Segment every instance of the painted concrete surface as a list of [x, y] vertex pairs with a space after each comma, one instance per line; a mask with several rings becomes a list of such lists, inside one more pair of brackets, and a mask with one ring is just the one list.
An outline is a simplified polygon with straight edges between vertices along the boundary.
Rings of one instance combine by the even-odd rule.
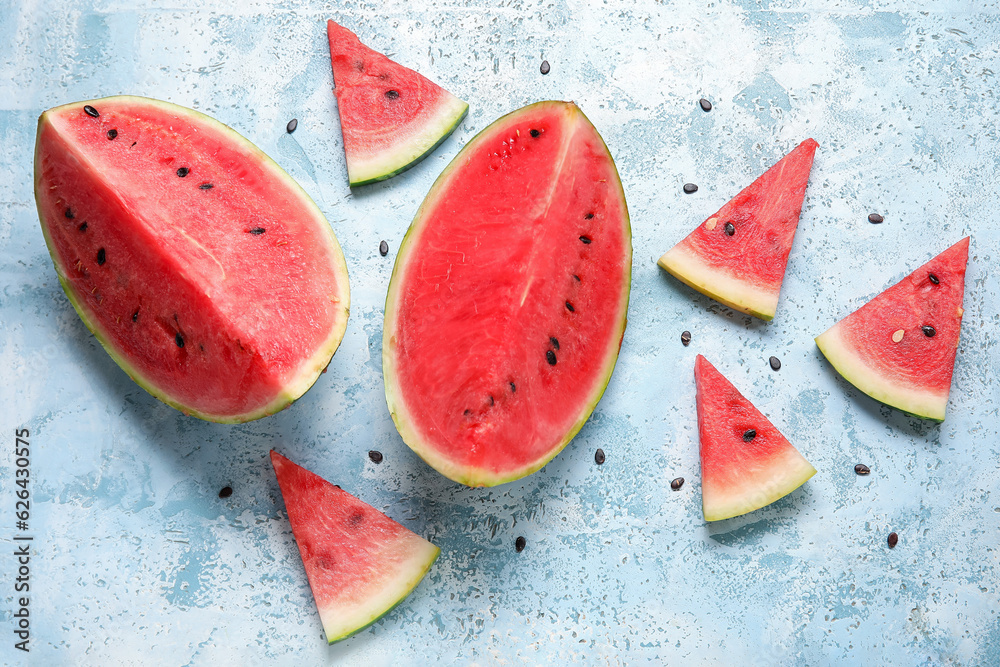
[[[571, 0], [268, 2], [0, 1], [0, 415], [5, 453], [0, 459], [0, 536], [5, 554], [14, 548], [14, 430], [30, 429], [32, 507], [31, 654], [13, 649], [14, 558], [0, 556], [0, 663], [81, 664], [614, 664], [877, 665], [1000, 664], [1000, 480], [998, 222], [1000, 19], [995, 4], [939, 1], [918, 12], [909, 2], [849, 0], [734, 1]], [[191, 106], [232, 125], [277, 160], [315, 198], [342, 242], [350, 266], [353, 308], [345, 340], [328, 371], [298, 403], [276, 416], [241, 426], [210, 425], [181, 415], [133, 385], [81, 324], [57, 283], [37, 222], [30, 182], [35, 119], [48, 106], [117, 93], [148, 95]], [[632, 215], [635, 256], [629, 323], [615, 375], [589, 423], [556, 460], [525, 480], [488, 490], [458, 487], [423, 464], [399, 439], [384, 405], [380, 357], [383, 303], [395, 251], [431, 181], [474, 133], [508, 110], [545, 98], [574, 99], [597, 126], [618, 161]], [[380, 622], [341, 644], [327, 647], [266, 454], [272, 447], [354, 493], [442, 547], [440, 559], [412, 596]], [[881, 406], [840, 379], [818, 353], [812, 337], [966, 234], [972, 235], [963, 327], [947, 420], [938, 426]], [[677, 283], [654, 264], [657, 257], [798, 142], [811, 135], [820, 144], [776, 319], [769, 325], [737, 314]], [[428, 75], [472, 103], [467, 121], [428, 160], [396, 179], [352, 192], [348, 187], [323, 27], [329, 16], [356, 30], [367, 43]], [[803, 487], [765, 510], [709, 525], [702, 520], [692, 362], [702, 352], [769, 416], [820, 472]], [[385, 453], [381, 466], [368, 461], [369, 448]], [[696, 105], [703, 95], [716, 105], [708, 114]], [[868, 478], [852, 472], [858, 462], [872, 466]], [[881, 226], [865, 221], [871, 211], [886, 216]], [[598, 446], [608, 454], [603, 467], [593, 463]], [[688, 482], [674, 493], [668, 482], [680, 475]], [[901, 537], [894, 551], [885, 545], [891, 530]]]

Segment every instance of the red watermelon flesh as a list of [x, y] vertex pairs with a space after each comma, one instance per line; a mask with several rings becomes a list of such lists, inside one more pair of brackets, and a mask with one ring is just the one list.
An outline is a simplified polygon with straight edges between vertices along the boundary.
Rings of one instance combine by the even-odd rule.
[[451, 134], [468, 112], [467, 104], [417, 72], [398, 64], [361, 43], [354, 33], [330, 20], [327, 28], [337, 101], [351, 187], [387, 179], [411, 167], [422, 159]]
[[372, 507], [272, 450], [270, 455], [296, 541], [325, 632], [330, 643], [343, 639], [372, 623], [393, 608], [417, 586], [441, 551], [432, 544]]
[[614, 163], [598, 132], [574, 103], [541, 101], [500, 118], [471, 141], [440, 176], [415, 217], [398, 253], [387, 297], [383, 344], [383, 361], [387, 403], [403, 440], [442, 475], [471, 486], [495, 485], [531, 474], [556, 455], [584, 424], [602, 394], [612, 372], [624, 332], [631, 271], [631, 234], [624, 195]]
[[760, 411], [748, 400], [702, 355], [697, 355], [695, 373], [702, 476], [703, 511], [706, 521], [715, 521], [747, 513], [765, 506], [792, 492], [816, 473], [815, 469]]
[[816, 339], [818, 347], [843, 377], [873, 398], [917, 416], [939, 420], [944, 420], [959, 339], [963, 310], [964, 285], [970, 240], [967, 236], [943, 252], [842, 320]]
[[767, 320], [774, 316], [817, 145], [813, 139], [807, 139], [773, 166], [658, 260], [660, 266], [691, 287], [739, 311]]
[[343, 254], [325, 218], [305, 192], [262, 152], [230, 128], [200, 113], [165, 102], [135, 97], [114, 97], [62, 106], [43, 113], [39, 120], [35, 159], [35, 193], [42, 228], [62, 286], [82, 319], [114, 359], [132, 378], [155, 396], [188, 414], [216, 421], [237, 422], [253, 419], [281, 410], [310, 387], [327, 364], [344, 335], [349, 307], [348, 279]]

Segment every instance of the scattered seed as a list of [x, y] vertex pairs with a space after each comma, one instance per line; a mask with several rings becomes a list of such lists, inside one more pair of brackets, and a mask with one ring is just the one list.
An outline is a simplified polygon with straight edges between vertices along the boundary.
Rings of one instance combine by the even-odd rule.
[[530, 129], [530, 134], [533, 138], [537, 138], [540, 134], [539, 130], [535, 129]]
[[249, 233], [253, 235], [260, 235], [265, 233], [267, 229], [260, 227], [256, 227], [249, 230]]
[[286, 128], [286, 132], [289, 134], [293, 133], [297, 128], [297, 124], [298, 122], [296, 118], [293, 118], [287, 123]]
[[679, 490], [683, 485], [686, 480], [682, 477], [678, 477], [671, 481], [670, 486], [673, 491]]
[[88, 224], [85, 220], [81, 225], [79, 225], [78, 229], [80, 232], [84, 232], [88, 229]]
[[556, 355], [553, 350], [546, 350], [546, 358], [549, 365], [556, 365], [557, 361]]
[[905, 332], [903, 329], [899, 329], [892, 334], [892, 342], [899, 343], [903, 339]]
[[137, 310], [133, 313], [132, 318], [133, 323], [137, 322], [139, 311]]
[[113, 140], [117, 138], [118, 134], [118, 133], [117, 129], [111, 129], [107, 131], [107, 136], [109, 140]]
[[605, 463], [606, 457], [602, 448], [598, 448], [595, 453], [594, 460], [597, 465], [602, 465]]
[[383, 454], [376, 450], [370, 450], [368, 453], [369, 458], [372, 462], [376, 464], [380, 464], [383, 460]]
[[558, 339], [554, 337], [550, 337], [550, 342], [554, 349], [558, 351], [560, 347]]
[[724, 229], [725, 233], [729, 236], [733, 236], [735, 233], [735, 226], [730, 222], [726, 222]]
[[922, 325], [921, 329], [925, 336], [930, 337], [935, 336], [936, 332], [935, 328], [930, 325]]
[[585, 244], [589, 244], [593, 241], [592, 240], [591, 238], [585, 235], [583, 235], [579, 237], [580, 241]]
[[391, 89], [385, 92], [385, 96], [387, 99], [394, 100], [399, 98], [399, 91]]
[[698, 188], [697, 184], [691, 183], [687, 183], [683, 185], [683, 191], [687, 194], [691, 194], [697, 192]]
[[512, 393], [516, 392], [516, 386], [514, 382], [509, 382], [509, 383], [511, 390]]
[[583, 217], [588, 220], [594, 218], [594, 214], [593, 212], [589, 212]]
[[866, 475], [870, 474], [870, 468], [866, 465], [860, 463], [855, 465], [854, 470], [857, 475]]
[[182, 178], [187, 176], [190, 172], [189, 168], [185, 167], [181, 167], [176, 170], [176, 172], [177, 176]]
[[382, 257], [388, 254], [389, 249], [387, 241], [382, 240], [379, 245], [379, 251]]
[[543, 60], [540, 66], [540, 73], [543, 75], [547, 75], [550, 71], [550, 65], [547, 60]]
[[212, 183], [205, 182], [200, 185], [199, 184], [199, 189], [206, 190], [212, 189], [214, 187]]
[[781, 368], [781, 360], [774, 356], [769, 356], [769, 363], [771, 368], [776, 371]]
[[712, 104], [707, 98], [702, 98], [699, 100], [699, 104], [703, 111], [708, 112], [713, 108]]
[[98, 250], [97, 255], [97, 262], [99, 266], [104, 264], [106, 261], [106, 251], [103, 247]]
[[522, 536], [518, 536], [515, 541], [515, 549], [517, 553], [521, 552], [525, 549], [526, 545], [526, 539]]
[[748, 442], [752, 441], [757, 435], [756, 431], [754, 429], [750, 429], [745, 431], [743, 435], [743, 441]]
[[683, 346], [688, 346], [691, 340], [691, 333], [686, 330], [681, 333], [681, 341]]
[[894, 548], [898, 543], [899, 537], [896, 532], [891, 532], [888, 536], [887, 541], [889, 548]]
[[185, 344], [183, 336], [179, 332], [175, 334], [175, 341], [176, 345], [180, 348], [183, 348]]
[[226, 498], [230, 497], [233, 493], [233, 489], [229, 486], [224, 486], [219, 492], [219, 498]]
[[939, 278], [934, 274], [930, 273], [928, 277], [931, 283], [937, 286], [940, 282]]
[[90, 105], [85, 105], [84, 110], [86, 114], [94, 118], [98, 118], [100, 115], [98, 111], [94, 107]]
[[872, 224], [879, 224], [885, 221], [882, 215], [876, 213], [872, 213], [868, 215], [868, 221]]
[[64, 214], [64, 215], [67, 219], [71, 219], [75, 218], [75, 216], [71, 209], [72, 208], [66, 208]]
[[571, 312], [575, 312], [575, 309], [573, 305], [568, 301], [566, 301], [565, 304], [566, 308]]

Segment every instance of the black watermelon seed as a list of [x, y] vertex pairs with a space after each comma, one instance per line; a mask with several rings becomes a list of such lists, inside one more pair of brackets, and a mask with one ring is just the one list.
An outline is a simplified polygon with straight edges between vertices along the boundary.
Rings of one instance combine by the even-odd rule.
[[547, 60], [543, 60], [540, 66], [540, 73], [543, 75], [547, 75], [550, 71], [551, 68], [549, 63]]
[[374, 464], [379, 464], [383, 461], [383, 457], [382, 453], [376, 450], [370, 450], [368, 453], [369, 458]]
[[681, 333], [681, 341], [684, 346], [688, 346], [691, 340], [691, 333], [686, 330]]
[[226, 498], [230, 497], [233, 493], [233, 489], [229, 486], [224, 486], [219, 492], [219, 498]]
[[90, 105], [85, 105], [84, 110], [86, 114], [94, 118], [98, 118], [100, 115], [98, 111], [94, 107]]
[[935, 336], [936, 332], [933, 326], [929, 325], [922, 325], [921, 329], [925, 336], [930, 337]]
[[748, 442], [752, 441], [757, 435], [756, 431], [754, 429], [750, 429], [745, 431], [743, 435], [743, 441]]
[[78, 229], [81, 233], [86, 231], [88, 227], [88, 223], [86, 221], [79, 225]]
[[511, 390], [512, 393], [516, 392], [516, 386], [514, 382], [511, 382], [509, 383]]
[[939, 278], [934, 274], [932, 272], [928, 277], [931, 283], [935, 284], [933, 285], [938, 285], [940, 282]]
[[111, 129], [107, 132], [107, 136], [109, 140], [113, 140], [117, 138], [119, 132], [115, 129]]
[[574, 273], [573, 278], [578, 282], [582, 281], [581, 280], [579, 276], [575, 274]]
[[491, 407], [495, 405], [495, 400], [493, 396], [491, 394], [489, 397], [489, 402]]
[[584, 217], [589, 220], [594, 218], [594, 213], [592, 212], [588, 212]]
[[606, 457], [603, 449], [598, 448], [595, 453], [595, 457], [594, 457], [596, 465], [602, 465], [606, 462]]
[[104, 264], [106, 261], [106, 251], [103, 247], [98, 250], [97, 255], [97, 262], [99, 266]]
[[724, 229], [725, 233], [729, 236], [733, 236], [735, 233], [735, 226], [730, 222], [726, 222]]
[[870, 474], [870, 468], [866, 465], [860, 463], [855, 465], [854, 470], [857, 475], [866, 475]]
[[526, 545], [526, 539], [522, 536], [518, 536], [515, 541], [515, 549], [517, 553], [521, 552], [525, 549]]
[[399, 91], [391, 89], [385, 92], [385, 97], [391, 100], [395, 100], [395, 99], [399, 98]]
[[558, 339], [554, 337], [550, 337], [550, 342], [554, 349], [558, 351], [560, 347]]
[[530, 129], [530, 134], [533, 138], [537, 138], [540, 134], [539, 130], [535, 129]]
[[214, 187], [212, 183], [205, 182], [200, 185], [199, 184], [199, 189], [206, 190], [212, 189]]
[[683, 189], [684, 193], [691, 194], [697, 192], [698, 188], [696, 184], [691, 183], [687, 183], [683, 185]]
[[72, 208], [66, 208], [64, 214], [64, 215], [67, 219], [71, 219], [75, 218], [75, 216], [71, 209]]
[[713, 108], [712, 104], [707, 98], [702, 98], [699, 100], [699, 104], [703, 111], [708, 112]]
[[585, 244], [589, 244], [593, 241], [592, 240], [591, 238], [585, 235], [583, 235], [579, 237], [580, 241]]
[[176, 345], [180, 348], [183, 348], [185, 344], [183, 336], [179, 332], [175, 334], [175, 341]]
[[470, 416], [471, 414], [471, 410], [467, 409], [465, 410], [464, 411], [464, 416]]
[[887, 541], [889, 548], [894, 548], [898, 543], [899, 537], [896, 532], [891, 532], [888, 536]]
[[359, 512], [355, 512], [348, 520], [350, 527], [356, 527], [364, 521], [364, 515]]
[[386, 256], [389, 250], [388, 243], [384, 240], [382, 240], [379, 245], [379, 251], [382, 256]]
[[551, 350], [546, 350], [546, 358], [549, 365], [556, 365], [557, 359], [555, 353]]
[[671, 481], [670, 486], [672, 490], [676, 491], [680, 489], [683, 485], [685, 481], [684, 477], [678, 477]]
[[267, 229], [260, 227], [256, 227], [249, 230], [249, 233], [253, 235], [260, 235], [265, 233]]
[[134, 141], [130, 146], [130, 148], [135, 146], [137, 143], [137, 141]]
[[873, 224], [879, 224], [885, 221], [882, 215], [876, 213], [872, 213], [868, 215], [868, 221]]
[[781, 362], [778, 358], [774, 356], [770, 356], [769, 361], [770, 366], [773, 370], [778, 371], [781, 367]]
[[297, 119], [293, 118], [287, 123], [286, 128], [286, 132], [289, 134], [293, 133], [297, 128], [297, 123], [298, 123]]
[[575, 309], [573, 305], [568, 301], [566, 301], [565, 304], [566, 308], [571, 312], [575, 312]]
[[132, 316], [132, 320], [134, 323], [137, 322], [139, 312], [137, 309], [133, 314]]
[[187, 176], [190, 172], [189, 168], [185, 167], [181, 167], [176, 170], [176, 172], [177, 176], [182, 178]]

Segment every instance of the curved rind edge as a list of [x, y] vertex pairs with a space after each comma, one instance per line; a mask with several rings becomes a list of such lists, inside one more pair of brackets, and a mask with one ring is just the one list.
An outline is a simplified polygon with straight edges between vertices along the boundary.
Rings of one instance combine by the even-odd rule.
[[762, 492], [754, 493], [752, 498], [729, 503], [717, 502], [711, 510], [706, 506], [703, 494], [703, 516], [706, 521], [718, 521], [742, 515], [762, 508], [788, 495], [797, 489], [817, 473], [816, 469], [791, 445], [787, 456], [789, 460], [781, 463], [781, 475], [769, 481], [767, 488]]
[[778, 301], [778, 293], [771, 299], [749, 284], [706, 264], [693, 254], [683, 251], [678, 245], [659, 257], [657, 264], [679, 280], [693, 289], [737, 311], [754, 316], [765, 321], [771, 321], [775, 314]]

